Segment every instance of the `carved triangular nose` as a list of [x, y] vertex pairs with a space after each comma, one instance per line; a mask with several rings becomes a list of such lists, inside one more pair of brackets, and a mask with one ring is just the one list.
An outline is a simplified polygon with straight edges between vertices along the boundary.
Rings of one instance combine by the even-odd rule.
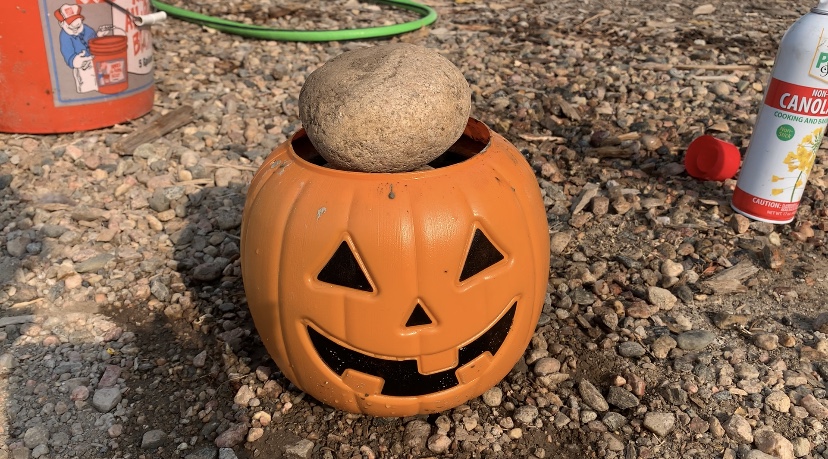
[[433, 323], [431, 319], [421, 304], [418, 302], [412, 312], [405, 325], [406, 327], [410, 327], [426, 325]]

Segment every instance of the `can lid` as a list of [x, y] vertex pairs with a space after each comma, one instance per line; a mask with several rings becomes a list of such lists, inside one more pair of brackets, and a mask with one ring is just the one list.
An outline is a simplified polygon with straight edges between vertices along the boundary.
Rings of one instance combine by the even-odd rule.
[[738, 147], [732, 144], [709, 135], [703, 135], [693, 140], [688, 147], [685, 156], [685, 168], [691, 176], [703, 180], [722, 181], [733, 177], [739, 169], [741, 157]]
[[820, 13], [824, 14], [828, 14], [828, 0], [819, 0], [818, 5], [812, 9], [812, 12]]

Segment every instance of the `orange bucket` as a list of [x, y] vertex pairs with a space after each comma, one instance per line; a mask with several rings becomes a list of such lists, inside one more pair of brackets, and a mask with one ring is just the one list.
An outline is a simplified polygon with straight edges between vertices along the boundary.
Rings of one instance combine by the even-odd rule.
[[[44, 134], [81, 131], [106, 127], [143, 116], [153, 108], [154, 88], [151, 36], [148, 28], [138, 28], [129, 17], [102, 0], [17, 0], [0, 2], [0, 76], [0, 132]], [[119, 5], [137, 15], [150, 13], [149, 0], [114, 0]], [[112, 31], [120, 29], [125, 35], [112, 35]]]

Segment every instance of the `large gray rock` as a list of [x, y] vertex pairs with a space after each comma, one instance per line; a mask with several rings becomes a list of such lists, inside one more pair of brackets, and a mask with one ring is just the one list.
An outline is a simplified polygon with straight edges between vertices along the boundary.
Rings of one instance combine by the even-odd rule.
[[299, 116], [310, 140], [322, 156], [334, 166], [341, 169], [371, 172], [394, 172], [414, 170], [439, 156], [461, 136], [467, 123], [471, 107], [470, 88], [463, 75], [451, 62], [433, 50], [410, 44], [396, 43], [365, 48], [344, 53], [332, 59], [310, 74], [301, 90], [299, 100]]

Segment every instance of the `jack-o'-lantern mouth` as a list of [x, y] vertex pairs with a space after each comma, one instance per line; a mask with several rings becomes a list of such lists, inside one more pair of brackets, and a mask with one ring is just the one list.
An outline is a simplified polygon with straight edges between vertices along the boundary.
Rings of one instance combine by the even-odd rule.
[[461, 384], [455, 372], [486, 352], [495, 356], [511, 330], [517, 305], [516, 301], [504, 315], [478, 338], [459, 348], [459, 361], [456, 367], [428, 375], [419, 373], [417, 359], [395, 360], [375, 357], [341, 346], [312, 327], [307, 326], [309, 336], [317, 353], [325, 364], [340, 377], [349, 369], [381, 378], [383, 382], [381, 395], [392, 396], [419, 396], [447, 390]]

